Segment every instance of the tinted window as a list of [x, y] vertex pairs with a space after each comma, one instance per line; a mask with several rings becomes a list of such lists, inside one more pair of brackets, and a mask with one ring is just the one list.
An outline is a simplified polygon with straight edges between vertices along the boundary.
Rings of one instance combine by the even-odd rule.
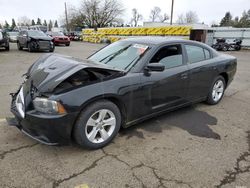
[[190, 45], [185, 45], [186, 51], [187, 51], [188, 61], [189, 63], [193, 63], [205, 60], [206, 59], [205, 56], [203, 48], [201, 47]]
[[160, 63], [164, 65], [165, 65], [166, 68], [171, 68], [179, 66], [183, 64], [182, 50], [180, 45], [170, 45], [172, 46], [167, 46], [160, 49], [153, 57], [150, 62], [151, 63]]

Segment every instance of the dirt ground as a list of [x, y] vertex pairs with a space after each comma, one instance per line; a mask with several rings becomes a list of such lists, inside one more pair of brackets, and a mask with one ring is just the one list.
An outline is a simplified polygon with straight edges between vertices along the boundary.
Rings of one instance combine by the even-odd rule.
[[[228, 52], [238, 58], [238, 64], [237, 73], [234, 80], [227, 90], [223, 99], [218, 105], [212, 106], [201, 103], [172, 112], [136, 125], [127, 129], [122, 129], [112, 143], [103, 149], [92, 151], [82, 149], [75, 145], [65, 146], [48, 146], [40, 144], [24, 135], [17, 128], [6, 125], [5, 117], [12, 116], [9, 110], [10, 102], [9, 93], [15, 91], [22, 80], [21, 76], [27, 69], [42, 53], [30, 53], [26, 51], [18, 51], [16, 45], [12, 43], [10, 52], [0, 51], [0, 174], [0, 187], [77, 187], [107, 187], [111, 188], [130, 187], [147, 187], [151, 188], [158, 187], [227, 187], [250, 188], [250, 55], [250, 51]], [[86, 57], [104, 45], [76, 42], [72, 42], [70, 47], [56, 47], [55, 53], [60, 53], [82, 58]]]

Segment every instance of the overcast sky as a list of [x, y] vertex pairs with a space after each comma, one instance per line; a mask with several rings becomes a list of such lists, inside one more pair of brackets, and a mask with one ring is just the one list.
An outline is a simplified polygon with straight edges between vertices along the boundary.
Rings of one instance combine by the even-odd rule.
[[[6, 19], [10, 25], [12, 17], [17, 21], [19, 17], [23, 16], [27, 16], [28, 18], [37, 20], [37, 17], [48, 20], [50, 19], [59, 21], [64, 12], [64, 1], [75, 6], [75, 7], [79, 7], [81, 0], [0, 0], [0, 23], [3, 23]], [[224, 15], [226, 11], [230, 11], [233, 16], [241, 16], [242, 12], [246, 9], [250, 9], [250, 0], [184, 0], [175, 0], [174, 11], [174, 21], [176, 20], [179, 14], [184, 13], [190, 10], [195, 11], [199, 17], [199, 21], [208, 24], [215, 22], [219, 23], [220, 20]], [[144, 21], [148, 21], [150, 11], [154, 6], [158, 6], [162, 9], [162, 13], [166, 13], [170, 16], [171, 4], [171, 0], [120, 0], [126, 10], [122, 16], [125, 22], [129, 22], [131, 15], [131, 8], [137, 8], [139, 12], [143, 15]]]

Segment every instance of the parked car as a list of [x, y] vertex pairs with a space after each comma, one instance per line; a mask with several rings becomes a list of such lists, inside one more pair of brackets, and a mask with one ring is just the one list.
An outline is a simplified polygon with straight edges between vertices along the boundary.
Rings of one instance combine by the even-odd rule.
[[13, 32], [8, 32], [9, 40], [11, 42], [17, 42], [17, 37], [19, 32], [11, 31]]
[[19, 50], [22, 50], [24, 48], [28, 48], [29, 53], [30, 52], [44, 50], [48, 50], [49, 52], [53, 52], [55, 47], [53, 42], [53, 38], [50, 37], [45, 34], [44, 32], [36, 30], [27, 30], [23, 31], [20, 31], [18, 36], [17, 39], [17, 46]]
[[12, 96], [11, 110], [18, 122], [17, 127], [27, 135], [43, 143], [52, 145], [59, 144], [64, 144], [74, 140], [81, 146], [93, 149], [101, 148], [111, 142], [121, 127], [126, 127], [155, 116], [193, 103], [204, 101], [212, 105], [220, 102], [226, 89], [233, 79], [236, 72], [237, 61], [235, 57], [228, 55], [220, 54], [210, 47], [204, 44], [195, 41], [167, 39], [163, 37], [141, 37], [122, 40], [111, 44], [90, 56], [88, 59], [84, 60], [56, 54], [48, 54], [40, 58], [30, 67], [25, 75], [25, 81]]
[[70, 39], [72, 41], [78, 41], [82, 40], [81, 33], [79, 32], [72, 32], [67, 35]]
[[0, 48], [5, 48], [6, 51], [9, 51], [10, 47], [9, 49], [9, 39], [7, 33], [4, 31], [0, 30]]
[[67, 46], [70, 46], [70, 41], [69, 37], [64, 35], [63, 33], [59, 32], [47, 32], [47, 35], [51, 36], [54, 40], [53, 40], [55, 45], [58, 45], [63, 44]]

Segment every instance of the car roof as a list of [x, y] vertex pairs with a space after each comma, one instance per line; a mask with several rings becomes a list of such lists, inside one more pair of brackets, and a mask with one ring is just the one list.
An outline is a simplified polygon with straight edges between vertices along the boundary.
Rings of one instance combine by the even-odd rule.
[[169, 37], [153, 36], [146, 36], [142, 37], [133, 37], [122, 40], [122, 41], [126, 41], [136, 43], [141, 43], [153, 45], [158, 45], [170, 43], [185, 43], [196, 44], [204, 46], [208, 46], [203, 43], [195, 41], [188, 40], [186, 39], [182, 39], [175, 37]]

